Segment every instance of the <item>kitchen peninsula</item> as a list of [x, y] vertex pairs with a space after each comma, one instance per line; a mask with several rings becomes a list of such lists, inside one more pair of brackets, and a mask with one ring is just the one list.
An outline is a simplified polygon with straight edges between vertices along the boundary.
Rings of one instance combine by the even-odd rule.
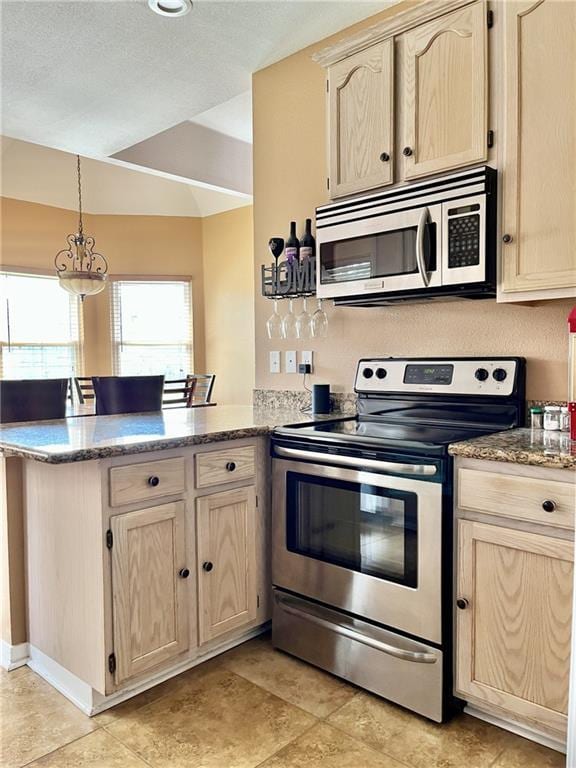
[[270, 617], [269, 510], [269, 465], [267, 436], [275, 426], [309, 422], [312, 417], [294, 409], [274, 410], [244, 406], [219, 406], [205, 409], [177, 409], [155, 413], [100, 416], [3, 426], [0, 444], [7, 472], [9, 462], [21, 464], [27, 575], [29, 665], [87, 713], [94, 714], [259, 633]]

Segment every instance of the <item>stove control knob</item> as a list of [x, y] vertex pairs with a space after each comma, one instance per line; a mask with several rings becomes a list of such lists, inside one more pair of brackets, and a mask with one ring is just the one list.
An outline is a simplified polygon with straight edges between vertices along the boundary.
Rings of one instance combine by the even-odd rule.
[[382, 379], [386, 378], [387, 374], [387, 370], [383, 368], [377, 368], [376, 371], [376, 376], [378, 379]]
[[362, 374], [364, 378], [368, 379], [372, 378], [372, 377], [374, 373], [373, 369], [369, 368], [364, 368], [362, 372]]
[[489, 374], [488, 370], [484, 368], [478, 368], [475, 372], [475, 378], [479, 381], [484, 381], [488, 378]]
[[501, 368], [496, 368], [493, 372], [493, 377], [496, 381], [500, 382], [504, 381], [507, 377], [507, 372], [505, 369]]

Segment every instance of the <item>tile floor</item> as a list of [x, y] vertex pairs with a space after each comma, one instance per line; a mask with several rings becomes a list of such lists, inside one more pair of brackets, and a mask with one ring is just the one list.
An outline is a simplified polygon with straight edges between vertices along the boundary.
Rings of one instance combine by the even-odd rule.
[[251, 641], [90, 720], [27, 667], [0, 675], [0, 765], [6, 768], [29, 766], [51, 768], [268, 768], [483, 768], [564, 768], [564, 758], [560, 754], [464, 715], [440, 727], [272, 649], [268, 638]]

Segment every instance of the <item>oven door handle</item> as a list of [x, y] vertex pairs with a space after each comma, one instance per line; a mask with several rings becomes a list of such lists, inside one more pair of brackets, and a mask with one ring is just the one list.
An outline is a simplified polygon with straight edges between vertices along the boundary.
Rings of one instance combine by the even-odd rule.
[[342, 624], [338, 624], [306, 611], [292, 606], [285, 600], [281, 598], [276, 598], [283, 611], [317, 625], [394, 657], [407, 661], [418, 663], [432, 664], [437, 662], [437, 657], [430, 653], [412, 651], [394, 646], [363, 634]]
[[426, 228], [426, 225], [429, 219], [429, 209], [426, 207], [422, 209], [417, 228], [416, 247], [416, 259], [418, 268], [424, 287], [428, 287], [430, 280], [430, 276], [426, 268], [424, 249], [424, 240]]
[[400, 474], [432, 476], [438, 472], [435, 465], [399, 463], [332, 454], [326, 454], [318, 452], [289, 448], [282, 446], [274, 446], [275, 455], [282, 457], [327, 462], [331, 465], [346, 467], [371, 469], [377, 471], [388, 471]]

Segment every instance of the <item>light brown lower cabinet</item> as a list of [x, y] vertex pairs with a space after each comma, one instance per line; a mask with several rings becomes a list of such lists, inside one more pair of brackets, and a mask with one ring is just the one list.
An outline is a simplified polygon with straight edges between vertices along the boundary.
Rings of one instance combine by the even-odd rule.
[[189, 610], [190, 598], [186, 574], [185, 547], [185, 502], [179, 501], [117, 515], [111, 518], [113, 545], [111, 550], [112, 568], [114, 651], [116, 662], [115, 680], [117, 684], [143, 673], [178, 656], [189, 648]]
[[458, 525], [457, 645], [456, 686], [458, 694], [469, 701], [492, 706], [538, 728], [562, 735], [566, 732], [570, 657], [574, 542], [551, 536], [460, 519]]
[[204, 644], [225, 633], [256, 620], [258, 601], [256, 578], [256, 498], [254, 486], [250, 486], [208, 495], [197, 499], [197, 517], [199, 642]]

